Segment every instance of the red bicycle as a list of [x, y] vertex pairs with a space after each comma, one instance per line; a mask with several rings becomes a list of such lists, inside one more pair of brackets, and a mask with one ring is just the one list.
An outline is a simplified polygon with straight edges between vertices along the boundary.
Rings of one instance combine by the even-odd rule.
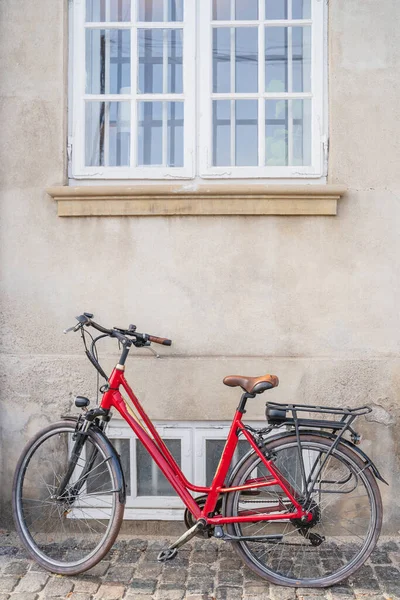
[[[173, 560], [178, 549], [195, 535], [231, 543], [248, 567], [270, 582], [287, 586], [324, 587], [336, 584], [356, 571], [370, 555], [378, 539], [382, 521], [382, 502], [376, 479], [384, 480], [374, 464], [358, 447], [359, 437], [352, 427], [355, 418], [372, 410], [367, 406], [349, 409], [291, 404], [266, 403], [266, 428], [255, 429], [242, 421], [247, 401], [279, 384], [275, 375], [256, 377], [227, 376], [224, 380], [225, 385], [242, 388], [243, 392], [230, 429], [221, 459], [210, 487], [196, 486], [187, 480], [128, 384], [124, 375], [125, 363], [132, 346], [141, 347], [155, 343], [171, 346], [171, 340], [137, 332], [136, 327], [107, 329], [94, 322], [92, 313], [85, 313], [77, 318], [78, 324], [66, 331], [80, 331], [88, 358], [107, 382], [100, 389], [103, 395], [99, 406], [90, 410], [88, 398], [77, 397], [74, 403], [84, 411], [79, 417], [69, 417], [40, 431], [25, 447], [16, 469], [13, 488], [13, 508], [16, 527], [29, 554], [43, 567], [55, 573], [75, 575], [92, 567], [106, 555], [116, 539], [123, 518], [126, 489], [120, 458], [105, 432], [113, 407], [127, 421], [185, 505], [185, 522], [188, 529], [178, 540], [160, 553], [159, 561]], [[95, 344], [104, 337], [116, 338], [123, 347], [119, 361], [108, 378], [99, 363]], [[230, 470], [231, 464], [239, 438], [246, 438], [250, 451]], [[101, 334], [93, 338], [87, 328], [95, 328]], [[124, 389], [129, 399], [122, 397], [120, 387]], [[96, 518], [91, 509], [96, 506]], [[304, 418], [308, 412], [312, 418]]]

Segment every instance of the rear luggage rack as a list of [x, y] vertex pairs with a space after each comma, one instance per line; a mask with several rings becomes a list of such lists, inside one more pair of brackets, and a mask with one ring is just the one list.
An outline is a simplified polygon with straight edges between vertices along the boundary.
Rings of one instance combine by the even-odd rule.
[[[341, 431], [338, 437], [342, 437], [345, 431], [350, 431], [353, 443], [358, 443], [361, 437], [352, 429], [351, 425], [356, 417], [370, 413], [373, 410], [367, 406], [355, 408], [326, 407], [310, 405], [296, 404], [284, 404], [273, 402], [266, 402], [266, 416], [268, 423], [274, 426], [284, 426], [293, 427], [298, 435], [299, 428], [306, 428], [329, 429], [333, 431]], [[298, 412], [303, 413], [319, 413], [323, 415], [332, 415], [333, 419], [315, 418], [298, 418]]]

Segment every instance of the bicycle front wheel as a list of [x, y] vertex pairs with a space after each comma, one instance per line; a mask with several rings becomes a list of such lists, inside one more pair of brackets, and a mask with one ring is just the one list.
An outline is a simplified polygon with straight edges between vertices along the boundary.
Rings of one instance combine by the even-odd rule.
[[[275, 466], [290, 485], [300, 503], [306, 494], [302, 465], [312, 491], [306, 507], [313, 515], [312, 522], [306, 524], [297, 519], [247, 522], [230, 524], [227, 529], [231, 535], [240, 536], [274, 535], [278, 537], [267, 541], [251, 540], [233, 542], [234, 548], [247, 565], [260, 576], [275, 584], [296, 587], [327, 587], [337, 583], [354, 573], [366, 560], [375, 546], [380, 533], [382, 518], [382, 504], [379, 489], [373, 475], [356, 453], [342, 443], [327, 457], [332, 442], [324, 437], [310, 434], [301, 436], [301, 453], [294, 435], [272, 441], [267, 446], [267, 450], [273, 452]], [[225, 516], [237, 516], [279, 513], [283, 515], [292, 511], [293, 506], [281, 487], [275, 485], [251, 490], [232, 492], [226, 497]], [[254, 452], [243, 465], [232, 482], [232, 487], [252, 482], [271, 479], [271, 474]], [[314, 484], [310, 484], [321, 466], [321, 471]]]
[[17, 530], [27, 550], [34, 560], [51, 572], [68, 575], [74, 575], [89, 569], [105, 556], [114, 542], [119, 530], [123, 516], [124, 505], [121, 501], [118, 486], [119, 481], [114, 458], [110, 455], [102, 437], [92, 429], [88, 430], [84, 443], [75, 461], [71, 462], [71, 450], [74, 446], [75, 421], [64, 421], [52, 425], [39, 432], [25, 447], [16, 469], [13, 487], [13, 514]]

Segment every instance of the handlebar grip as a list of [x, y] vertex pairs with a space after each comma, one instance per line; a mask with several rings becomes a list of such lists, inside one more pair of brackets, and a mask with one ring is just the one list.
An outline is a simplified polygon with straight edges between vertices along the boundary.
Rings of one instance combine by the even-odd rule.
[[163, 345], [167, 346], [171, 346], [172, 345], [172, 341], [170, 339], [162, 338], [150, 335], [148, 337], [149, 341]]

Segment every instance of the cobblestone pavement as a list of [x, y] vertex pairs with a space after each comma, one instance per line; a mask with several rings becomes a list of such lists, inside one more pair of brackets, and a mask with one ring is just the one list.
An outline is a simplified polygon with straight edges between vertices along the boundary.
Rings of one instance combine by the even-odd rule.
[[163, 565], [157, 562], [157, 553], [169, 543], [167, 539], [134, 537], [117, 541], [107, 558], [84, 574], [74, 577], [51, 575], [29, 559], [13, 535], [2, 534], [0, 538], [0, 600], [47, 600], [52, 598], [74, 600], [201, 600], [356, 600], [400, 599], [400, 540], [382, 540], [369, 561], [349, 580], [326, 590], [299, 589], [271, 586], [244, 567], [228, 544], [223, 542], [195, 540], [190, 542], [180, 550], [177, 558]]

